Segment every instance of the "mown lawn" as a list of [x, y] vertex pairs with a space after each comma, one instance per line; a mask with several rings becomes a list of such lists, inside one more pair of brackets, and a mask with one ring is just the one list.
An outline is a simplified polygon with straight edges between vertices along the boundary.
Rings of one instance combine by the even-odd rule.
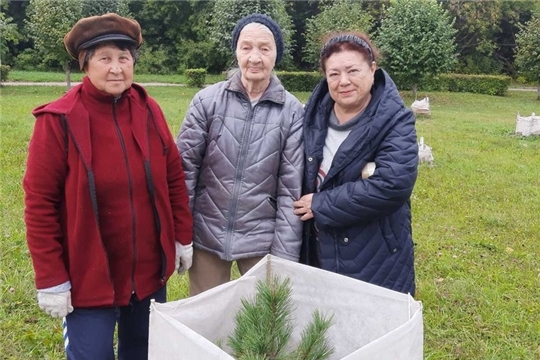
[[[62, 72], [24, 71], [16, 70], [10, 70], [8, 81], [13, 82], [66, 82], [66, 74]], [[160, 83], [158, 82], [177, 84], [186, 84], [186, 76], [179, 74], [164, 75], [146, 74], [135, 74], [136, 81], [143, 83]], [[208, 74], [205, 81], [208, 85], [216, 82], [222, 80], [223, 76], [222, 75]], [[84, 74], [77, 69], [73, 69], [70, 78], [74, 82], [80, 82]]]
[[[540, 137], [525, 138], [513, 135], [517, 112], [527, 116], [532, 112], [540, 113], [540, 104], [534, 92], [511, 92], [505, 97], [450, 93], [429, 93], [433, 116], [417, 118], [417, 132], [434, 151], [435, 167], [421, 166], [413, 197], [413, 229], [416, 245], [417, 297], [424, 305], [425, 359], [540, 359], [540, 263], [538, 250], [540, 242]], [[1, 142], [0, 160], [2, 181], [0, 206], [2, 221], [0, 237], [0, 359], [63, 359], [61, 321], [50, 318], [39, 310], [36, 303], [32, 268], [24, 237], [23, 208], [21, 181], [24, 170], [27, 146], [33, 126], [32, 108], [62, 95], [64, 87], [10, 87], [0, 88]], [[197, 89], [149, 87], [148, 91], [161, 103], [175, 137], [187, 107]], [[187, 296], [187, 277], [174, 276], [169, 284], [169, 300]], [[403, 93], [407, 104], [411, 103], [410, 93]], [[304, 102], [308, 93], [295, 94]]]

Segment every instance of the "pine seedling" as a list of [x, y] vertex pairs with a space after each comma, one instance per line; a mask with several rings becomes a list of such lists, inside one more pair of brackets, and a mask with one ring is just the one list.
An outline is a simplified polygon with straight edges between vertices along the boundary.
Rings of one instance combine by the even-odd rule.
[[326, 360], [335, 350], [327, 343], [326, 334], [332, 322], [332, 317], [325, 317], [318, 311], [314, 312], [312, 320], [303, 331], [301, 339], [297, 349], [289, 354], [285, 354], [284, 350], [291, 337], [293, 329], [292, 320], [293, 306], [291, 300], [292, 289], [288, 278], [282, 281], [277, 275], [265, 282], [261, 281], [257, 282], [257, 293], [252, 301], [242, 299], [242, 309], [236, 314], [235, 321], [236, 325], [234, 333], [228, 337], [228, 343], [232, 350], [234, 357], [239, 360]]
[[290, 323], [292, 311], [290, 279], [281, 282], [279, 277], [275, 276], [267, 282], [258, 281], [257, 286], [257, 293], [253, 302], [242, 299], [243, 309], [237, 313], [235, 318], [236, 326], [234, 333], [229, 338], [229, 345], [233, 351], [234, 356], [238, 359], [248, 359], [247, 354], [250, 359], [258, 359], [261, 355], [265, 359], [278, 359], [285, 347], [291, 336], [293, 328]]

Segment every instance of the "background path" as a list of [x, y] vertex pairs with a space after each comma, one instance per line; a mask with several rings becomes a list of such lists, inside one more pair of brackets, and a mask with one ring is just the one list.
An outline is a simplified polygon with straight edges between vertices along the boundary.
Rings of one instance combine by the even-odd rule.
[[[0, 84], [3, 86], [66, 86], [66, 82], [4, 82]], [[147, 83], [136, 83], [146, 86], [185, 86], [185, 84], [162, 83], [153, 82]], [[82, 82], [71, 82], [71, 86], [76, 86]]]

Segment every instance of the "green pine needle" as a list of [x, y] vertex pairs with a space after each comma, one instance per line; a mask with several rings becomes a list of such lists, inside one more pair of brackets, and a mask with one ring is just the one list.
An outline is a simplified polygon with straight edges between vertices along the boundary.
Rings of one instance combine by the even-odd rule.
[[301, 340], [296, 351], [292, 354], [295, 360], [323, 360], [328, 358], [334, 351], [326, 339], [326, 335], [328, 330], [332, 324], [332, 316], [325, 318], [317, 309], [313, 315], [312, 321], [305, 328], [302, 333]]
[[312, 321], [303, 332], [301, 341], [297, 350], [289, 354], [285, 354], [284, 350], [291, 337], [293, 331], [292, 318], [293, 306], [291, 300], [292, 290], [289, 277], [282, 281], [279, 276], [275, 276], [266, 282], [260, 280], [257, 284], [257, 293], [251, 301], [242, 298], [242, 309], [236, 314], [235, 321], [236, 325], [233, 334], [228, 337], [228, 343], [232, 350], [234, 357], [241, 360], [323, 360], [328, 358], [333, 352], [326, 339], [326, 332], [331, 325], [331, 318], [324, 318], [318, 311], [314, 312]]

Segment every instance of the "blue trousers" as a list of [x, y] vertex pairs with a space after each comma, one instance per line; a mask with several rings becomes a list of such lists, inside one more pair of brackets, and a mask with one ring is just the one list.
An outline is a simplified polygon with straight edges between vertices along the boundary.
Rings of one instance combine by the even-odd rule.
[[154, 298], [156, 302], [166, 302], [166, 287], [164, 286], [154, 293], [140, 301], [134, 294], [127, 306], [107, 308], [75, 308], [73, 312], [66, 316], [64, 332], [67, 360], [114, 360], [114, 332], [118, 323], [118, 360], [148, 360], [149, 311], [150, 300]]

